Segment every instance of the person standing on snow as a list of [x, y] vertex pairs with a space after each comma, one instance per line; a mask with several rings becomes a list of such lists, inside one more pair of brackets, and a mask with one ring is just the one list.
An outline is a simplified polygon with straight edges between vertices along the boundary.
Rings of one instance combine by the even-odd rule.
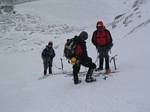
[[88, 56], [87, 51], [86, 44], [85, 40], [87, 40], [88, 36], [87, 32], [83, 31], [78, 35], [80, 36], [76, 36], [74, 40], [76, 44], [75, 47], [76, 45], [75, 50], [75, 56], [71, 58], [71, 62], [74, 63], [73, 68], [73, 72], [74, 84], [78, 84], [82, 81], [80, 79], [79, 81], [78, 74], [80, 70], [81, 65], [82, 65], [89, 68], [87, 74], [86, 73], [86, 77], [85, 81], [88, 82], [92, 82], [97, 80], [92, 77], [93, 71], [96, 67], [97, 66], [93, 63], [91, 58], [89, 57]]
[[47, 73], [47, 69], [49, 68], [49, 74], [52, 74], [52, 67], [53, 59], [55, 56], [55, 52], [53, 48], [53, 43], [51, 40], [46, 47], [46, 48], [43, 49], [41, 56], [43, 61], [44, 69], [44, 77]]
[[95, 70], [100, 71], [98, 70], [103, 70], [103, 66], [104, 60], [105, 58], [105, 66], [106, 74], [109, 74], [111, 71], [109, 65], [109, 53], [108, 53], [112, 47], [113, 45], [112, 41], [112, 37], [109, 31], [109, 30], [106, 29], [102, 21], [98, 21], [96, 25], [96, 29], [97, 27], [96, 31], [93, 32], [92, 40], [91, 40], [92, 42], [95, 46], [99, 54], [99, 67]]

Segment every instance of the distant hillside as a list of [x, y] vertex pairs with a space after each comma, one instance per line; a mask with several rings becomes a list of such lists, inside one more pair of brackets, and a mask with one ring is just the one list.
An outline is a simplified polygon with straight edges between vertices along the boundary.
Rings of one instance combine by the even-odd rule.
[[14, 5], [21, 4], [27, 2], [38, 1], [36, 0], [0, 0], [0, 4], [1, 6], [6, 5]]

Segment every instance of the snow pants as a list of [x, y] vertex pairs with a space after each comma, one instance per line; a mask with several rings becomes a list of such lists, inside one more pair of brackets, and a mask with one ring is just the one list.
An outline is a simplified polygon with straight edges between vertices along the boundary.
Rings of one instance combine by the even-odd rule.
[[52, 65], [53, 59], [46, 58], [42, 58], [43, 60], [44, 73], [45, 76], [47, 74], [47, 70], [49, 67], [49, 74], [52, 74]]
[[109, 65], [109, 50], [111, 50], [106, 47], [99, 47], [97, 48], [99, 55], [99, 69], [103, 70], [104, 59], [105, 61], [105, 68], [106, 70], [110, 68]]
[[96, 67], [97, 66], [93, 63], [91, 58], [89, 57], [88, 57], [85, 59], [78, 62], [80, 63], [73, 65], [73, 75], [74, 83], [78, 82], [79, 78], [78, 79], [78, 74], [80, 70], [81, 65], [82, 65], [89, 68], [87, 73], [86, 76], [86, 77], [91, 76], [92, 76], [93, 72], [93, 71]]

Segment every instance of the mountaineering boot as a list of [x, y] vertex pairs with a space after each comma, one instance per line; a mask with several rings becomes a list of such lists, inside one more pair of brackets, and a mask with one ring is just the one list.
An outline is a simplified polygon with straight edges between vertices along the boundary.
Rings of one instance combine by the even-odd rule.
[[91, 82], [96, 81], [96, 79], [92, 77], [93, 71], [95, 69], [89, 69], [87, 74], [86, 77], [85, 81], [87, 82]]
[[99, 63], [100, 64], [98, 68], [95, 69], [95, 71], [99, 71], [103, 70], [103, 66], [104, 60], [103, 58], [100, 58]]
[[93, 82], [97, 80], [91, 76], [87, 76], [85, 80], [87, 83]]
[[76, 84], [80, 84], [81, 82], [81, 80], [77, 79], [79, 80], [74, 81], [75, 86]]
[[78, 74], [74, 72], [73, 76], [74, 84], [78, 84], [82, 82], [81, 81], [80, 79], [79, 81]]

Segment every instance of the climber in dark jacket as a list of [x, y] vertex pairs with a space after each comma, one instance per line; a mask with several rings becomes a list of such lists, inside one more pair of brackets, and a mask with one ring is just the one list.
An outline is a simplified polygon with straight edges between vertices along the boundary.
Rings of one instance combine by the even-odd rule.
[[49, 74], [52, 74], [52, 67], [53, 59], [55, 56], [55, 52], [53, 48], [53, 43], [51, 40], [46, 47], [45, 49], [44, 47], [44, 51], [43, 49], [41, 56], [43, 61], [44, 69], [44, 75], [48, 74], [47, 73], [47, 69], [49, 68]]
[[91, 58], [89, 57], [88, 56], [87, 51], [86, 44], [85, 40], [87, 40], [88, 36], [87, 32], [83, 31], [78, 35], [80, 36], [76, 36], [75, 41], [76, 45], [75, 50], [75, 57], [72, 58], [76, 58], [77, 61], [76, 62], [73, 66], [73, 72], [74, 80], [74, 84], [77, 84], [81, 82], [81, 80], [79, 80], [78, 75], [81, 65], [82, 65], [89, 68], [87, 74], [86, 73], [86, 77], [85, 81], [88, 82], [92, 82], [97, 80], [92, 77], [93, 71], [96, 67], [97, 66], [93, 63]]

